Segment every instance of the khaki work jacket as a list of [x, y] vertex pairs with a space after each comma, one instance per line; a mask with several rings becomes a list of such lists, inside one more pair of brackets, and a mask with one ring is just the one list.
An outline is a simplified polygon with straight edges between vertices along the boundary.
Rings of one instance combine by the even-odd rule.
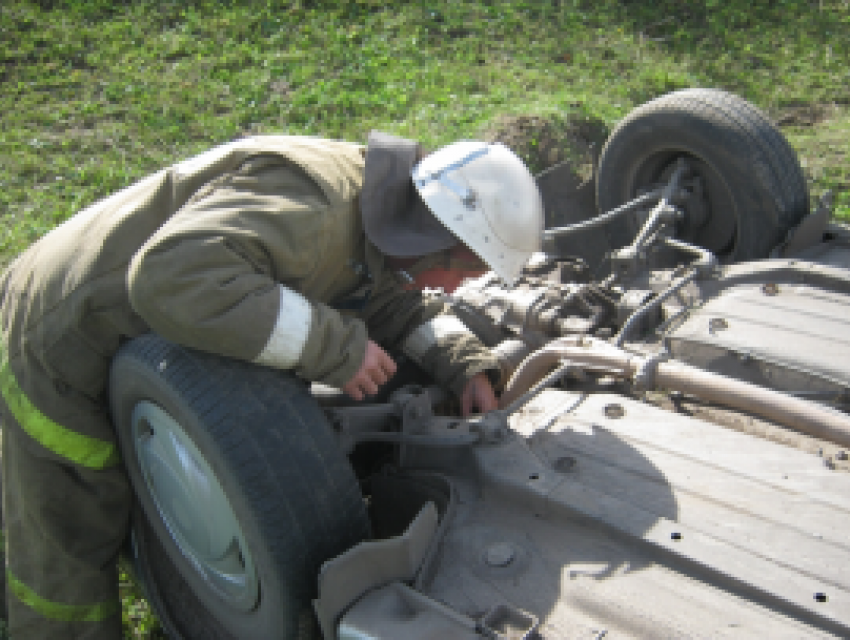
[[[244, 360], [255, 360], [266, 344], [277, 320], [280, 284], [302, 294], [312, 306], [310, 331], [294, 371], [305, 378], [341, 387], [361, 365], [367, 335], [388, 348], [397, 347], [407, 334], [440, 311], [439, 305], [424, 302], [419, 292], [403, 291], [398, 276], [384, 266], [383, 256], [364, 238], [358, 203], [364, 168], [364, 147], [352, 144], [304, 137], [264, 136], [236, 141], [165, 169], [89, 207], [43, 237], [14, 262], [0, 280], [4, 359], [24, 394], [38, 407], [48, 407], [57, 382], [102, 403], [110, 361], [122, 341], [151, 330], [174, 342]], [[458, 392], [473, 374], [496, 367], [492, 357], [476, 339], [439, 347], [427, 363], [438, 380]], [[54, 383], [42, 384], [46, 375]]]

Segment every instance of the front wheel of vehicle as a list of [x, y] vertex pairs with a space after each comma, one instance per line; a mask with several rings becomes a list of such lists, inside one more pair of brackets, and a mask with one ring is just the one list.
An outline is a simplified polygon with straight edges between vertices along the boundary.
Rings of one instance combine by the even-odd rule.
[[[597, 176], [597, 205], [600, 212], [610, 211], [646, 191], [668, 183], [678, 159], [684, 159], [688, 168], [683, 184], [685, 196], [677, 204], [685, 215], [675, 230], [678, 238], [711, 250], [723, 262], [729, 263], [764, 258], [808, 212], [808, 194], [805, 178], [793, 149], [763, 113], [742, 98], [720, 90], [708, 89], [686, 89], [662, 96], [635, 109], [612, 132], [601, 153]], [[632, 216], [623, 223], [608, 225], [609, 241], [612, 247], [621, 247], [632, 241], [642, 222], [640, 216]]]
[[366, 538], [370, 532], [365, 506], [350, 465], [337, 446], [326, 418], [302, 381], [287, 373], [178, 347], [152, 334], [127, 343], [114, 358], [110, 379], [110, 401], [122, 453], [138, 502], [132, 528], [136, 564], [153, 607], [170, 633], [182, 638], [236, 638], [240, 639], [309, 638], [316, 632], [311, 608], [320, 564]]

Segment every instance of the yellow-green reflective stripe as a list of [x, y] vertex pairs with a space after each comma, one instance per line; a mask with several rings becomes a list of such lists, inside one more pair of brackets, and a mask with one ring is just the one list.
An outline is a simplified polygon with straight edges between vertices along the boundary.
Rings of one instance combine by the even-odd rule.
[[102, 621], [116, 614], [120, 609], [120, 602], [116, 600], [87, 605], [73, 605], [51, 602], [38, 595], [29, 587], [16, 578], [11, 572], [7, 570], [7, 582], [13, 594], [22, 602], [30, 607], [44, 617], [53, 620], [67, 622], [97, 622]]
[[0, 392], [10, 410], [23, 429], [32, 437], [47, 449], [79, 465], [94, 469], [102, 469], [116, 464], [119, 460], [117, 449], [114, 443], [76, 433], [54, 422], [40, 412], [31, 402], [21, 390], [10, 368], [4, 344], [0, 340]]

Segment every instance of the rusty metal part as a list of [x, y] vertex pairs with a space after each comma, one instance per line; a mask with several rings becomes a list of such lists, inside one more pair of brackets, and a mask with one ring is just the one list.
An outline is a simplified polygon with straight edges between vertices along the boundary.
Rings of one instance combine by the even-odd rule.
[[[836, 443], [850, 446], [850, 416], [810, 401], [699, 369], [679, 362], [659, 362], [655, 369], [654, 387], [685, 393], [710, 402], [748, 412], [805, 433]], [[509, 406], [553, 367], [563, 361], [581, 368], [602, 367], [616, 372], [619, 377], [631, 379], [644, 367], [646, 359], [600, 341], [588, 338], [574, 339], [565, 338], [553, 342], [528, 357], [514, 374], [506, 387], [501, 400], [502, 406]]]
[[633, 276], [647, 267], [647, 247], [654, 244], [658, 238], [658, 232], [667, 225], [681, 219], [682, 213], [672, 205], [673, 198], [677, 194], [679, 183], [689, 169], [687, 162], [683, 158], [679, 158], [674, 171], [667, 185], [663, 187], [659, 201], [650, 212], [648, 217], [631, 244], [611, 253], [611, 272], [621, 277]]
[[662, 292], [652, 299], [648, 301], [633, 313], [622, 326], [614, 341], [615, 346], [622, 346], [633, 330], [644, 316], [653, 310], [659, 308], [663, 302], [695, 280], [700, 275], [715, 268], [717, 264], [717, 260], [713, 253], [706, 249], [664, 236], [661, 242], [673, 248], [696, 256], [697, 260], [689, 265], [690, 271], [685, 275], [674, 281]]
[[619, 294], [605, 284], [566, 282], [555, 282], [532, 276], [523, 277], [517, 286], [508, 288], [489, 275], [466, 283], [456, 291], [453, 297], [455, 311], [481, 339], [491, 347], [499, 341], [495, 338], [500, 332], [518, 335], [526, 340], [528, 335], [536, 333], [551, 337], [564, 335], [592, 333], [615, 319]]
[[526, 342], [517, 338], [511, 338], [498, 343], [491, 351], [498, 361], [500, 369], [500, 384], [502, 388], [510, 378], [513, 373], [526, 357], [530, 354], [532, 350]]
[[673, 208], [671, 203], [678, 187], [679, 183], [689, 168], [684, 158], [678, 158], [676, 169], [671, 177], [669, 182], [663, 189], [659, 202], [650, 213], [649, 217], [629, 247], [630, 249], [635, 250], [639, 249], [647, 244], [650, 237], [672, 212]]
[[[434, 417], [432, 405], [437, 404], [443, 399], [444, 393], [436, 387], [425, 389], [412, 384], [398, 390], [392, 397], [390, 403], [366, 404], [326, 409], [326, 414], [334, 427], [339, 446], [349, 455], [357, 444], [367, 442], [383, 442], [404, 445], [440, 448], [459, 448], [471, 446], [481, 440], [481, 435], [468, 432], [445, 436], [431, 433], [431, 425], [452, 420]], [[400, 419], [402, 432], [391, 429]]]
[[558, 368], [549, 374], [532, 388], [525, 393], [514, 399], [509, 403], [503, 405], [499, 411], [503, 412], [506, 417], [520, 409], [541, 391], [558, 381], [568, 374], [573, 367], [572, 363], [566, 362], [562, 362]]
[[698, 274], [698, 270], [691, 270], [688, 274], [676, 280], [665, 290], [634, 311], [621, 328], [614, 340], [615, 346], [621, 346], [630, 336], [633, 329], [645, 315], [661, 306], [663, 302], [695, 280]]

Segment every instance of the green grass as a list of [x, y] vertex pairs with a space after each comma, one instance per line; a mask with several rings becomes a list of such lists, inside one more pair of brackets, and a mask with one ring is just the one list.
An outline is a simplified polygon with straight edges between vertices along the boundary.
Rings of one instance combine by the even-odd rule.
[[[392, 10], [378, 1], [276, 3], [48, 1], [38, 3], [7, 0], [0, 8], [0, 114], [0, 210], [4, 223], [0, 246], [0, 264], [78, 209], [166, 164], [248, 132], [290, 132], [363, 140], [373, 126], [420, 139], [430, 146], [481, 134], [498, 115], [519, 114], [593, 117], [612, 126], [634, 106], [672, 89], [691, 86], [723, 87], [741, 94], [782, 122], [812, 180], [812, 192], [838, 189], [838, 216], [850, 217], [847, 135], [850, 128], [850, 5], [846, 0], [733, 2], [665, 0], [657, 3], [583, 0], [397, 2]], [[807, 109], [819, 115], [811, 125], [785, 114]]]
[[726, 88], [757, 104], [778, 122], [800, 155], [814, 195], [831, 188], [837, 192], [837, 217], [850, 220], [850, 91], [850, 1], [756, 0], [752, 3], [711, 0], [587, 0], [382, 2], [375, 0], [272, 2], [45, 0], [38, 2], [4, 0], [0, 8], [0, 213], [0, 265], [75, 211], [158, 168], [249, 132], [309, 134], [363, 141], [371, 127], [421, 139], [427, 147], [483, 134], [504, 116], [535, 116], [535, 122], [600, 121], [610, 127], [637, 105], [673, 89], [696, 86]]
[[134, 580], [123, 561], [119, 564], [119, 591], [122, 607], [122, 626], [124, 638], [144, 640], [165, 640], [166, 636], [148, 603], [143, 597], [139, 586]]

